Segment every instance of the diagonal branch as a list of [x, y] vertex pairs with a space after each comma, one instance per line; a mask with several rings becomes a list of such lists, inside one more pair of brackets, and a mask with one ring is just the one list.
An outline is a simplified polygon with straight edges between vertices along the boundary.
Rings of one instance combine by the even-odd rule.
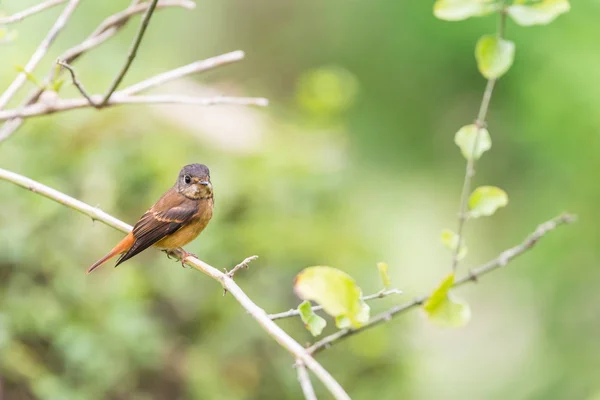
[[202, 60], [196, 61], [190, 64], [162, 73], [121, 90], [118, 93], [125, 95], [135, 94], [166, 83], [173, 80], [189, 75], [204, 72], [215, 68], [242, 60], [245, 55], [243, 51], [239, 50]]
[[[185, 263], [219, 282], [258, 323], [271, 337], [298, 360], [307, 366], [325, 386], [336, 400], [350, 400], [349, 396], [334, 378], [298, 343], [269, 318], [265, 311], [253, 302], [233, 280], [227, 274], [192, 256], [185, 258]], [[96, 208], [40, 183], [15, 173], [0, 168], [0, 179], [5, 180], [48, 198], [91, 217], [125, 233], [131, 231], [132, 227], [125, 223]]]
[[46, 54], [50, 46], [64, 27], [79, 3], [79, 0], [70, 0], [66, 7], [60, 15], [57, 20], [25, 66], [22, 72], [20, 72], [12, 83], [0, 97], [0, 110], [3, 109], [26, 81], [27, 75], [32, 73], [35, 68], [41, 60]]
[[98, 105], [98, 107], [104, 107], [108, 102], [110, 98], [124, 78], [134, 59], [150, 20], [159, 0], [151, 0], [150, 4], [144, 15], [140, 26], [128, 53], [127, 58], [125, 63], [105, 94], [102, 100]]
[[[501, 267], [505, 266], [513, 259], [535, 246], [541, 238], [558, 227], [565, 224], [569, 224], [575, 221], [576, 217], [570, 214], [563, 214], [543, 223], [521, 243], [513, 247], [502, 252], [499, 256], [488, 262], [478, 267], [473, 269], [467, 274], [461, 278], [456, 280], [453, 287], [458, 287], [470, 282], [476, 282], [480, 277]], [[320, 340], [308, 348], [309, 354], [315, 354], [328, 348], [335, 343], [353, 335], [381, 324], [389, 321], [397, 315], [415, 307], [422, 305], [430, 296], [422, 296], [416, 298], [410, 302], [396, 306], [385, 312], [381, 313], [374, 317], [365, 325], [357, 329], [343, 329]]]
[[67, 0], [48, 0], [41, 3], [7, 17], [0, 17], [0, 25], [6, 25], [12, 23], [19, 22], [28, 17], [65, 2]]

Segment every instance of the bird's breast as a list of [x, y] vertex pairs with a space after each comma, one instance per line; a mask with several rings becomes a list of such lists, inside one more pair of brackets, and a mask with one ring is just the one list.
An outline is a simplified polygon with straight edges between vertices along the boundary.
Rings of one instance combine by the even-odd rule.
[[213, 199], [208, 199], [199, 202], [199, 207], [198, 211], [191, 219], [188, 223], [169, 236], [167, 236], [155, 244], [155, 247], [163, 249], [172, 249], [184, 246], [196, 238], [206, 227], [213, 215]]

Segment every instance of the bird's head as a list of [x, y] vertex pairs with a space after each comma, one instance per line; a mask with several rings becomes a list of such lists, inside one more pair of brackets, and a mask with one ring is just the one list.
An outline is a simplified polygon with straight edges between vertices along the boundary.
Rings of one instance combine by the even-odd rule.
[[210, 178], [210, 172], [207, 166], [202, 164], [191, 164], [183, 167], [179, 174], [176, 186], [177, 191], [187, 197], [194, 200], [211, 198], [213, 195], [213, 190]]

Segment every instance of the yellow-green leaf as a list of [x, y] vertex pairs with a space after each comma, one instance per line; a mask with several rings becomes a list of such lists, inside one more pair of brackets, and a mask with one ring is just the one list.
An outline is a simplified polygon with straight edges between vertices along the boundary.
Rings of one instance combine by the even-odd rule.
[[41, 87], [40, 83], [34, 75], [28, 72], [27, 72], [23, 66], [18, 65], [14, 68], [19, 72], [25, 74], [28, 81], [39, 87]]
[[[459, 236], [452, 231], [448, 229], [443, 229], [441, 236], [441, 240], [444, 245], [449, 249], [455, 252], [459, 244]], [[463, 240], [461, 244], [460, 249], [458, 252], [457, 257], [458, 260], [462, 260], [466, 256], [467, 252], [467, 248]]]
[[568, 0], [543, 0], [533, 4], [514, 4], [508, 7], [508, 13], [516, 23], [523, 26], [542, 25], [548, 24], [558, 17], [560, 15], [569, 11], [570, 9], [570, 5]]
[[515, 52], [515, 44], [508, 40], [501, 39], [494, 35], [484, 35], [477, 42], [475, 50], [475, 55], [479, 71], [486, 79], [497, 79], [506, 73], [513, 64]]
[[[357, 314], [356, 319], [360, 325], [364, 325], [369, 321], [370, 313], [370, 306], [361, 300], [361, 311]], [[340, 329], [351, 328], [352, 324], [351, 320], [345, 316], [339, 316], [335, 318], [336, 326]]]
[[491, 138], [487, 129], [483, 128], [479, 129], [479, 133], [476, 125], [472, 124], [461, 127], [455, 135], [454, 142], [460, 149], [463, 156], [468, 160], [472, 158], [479, 159], [484, 152], [490, 149], [492, 145]]
[[391, 284], [391, 280], [389, 275], [387, 263], [381, 262], [380, 262], [376, 264], [379, 271], [381, 280], [385, 289], [389, 288]]
[[335, 268], [326, 266], [316, 266], [306, 268], [295, 277], [294, 289], [297, 295], [304, 300], [311, 300], [319, 303], [328, 314], [334, 317], [345, 317], [353, 327], [357, 328], [364, 324], [364, 317], [365, 309], [361, 298], [362, 292], [353, 279], [347, 274]]
[[483, 16], [491, 13], [499, 9], [498, 3], [492, 0], [436, 0], [433, 11], [435, 16], [440, 19], [450, 21], [457, 21], [466, 19], [470, 17]]
[[454, 274], [450, 273], [440, 284], [425, 303], [422, 308], [430, 321], [436, 325], [447, 328], [455, 328], [464, 326], [469, 322], [471, 314], [470, 309], [467, 303], [457, 298], [449, 292], [454, 283]]
[[50, 86], [53, 91], [58, 93], [63, 85], [65, 81], [63, 78], [58, 78], [54, 80], [53, 80]]
[[319, 316], [320, 315], [315, 314], [309, 301], [303, 301], [297, 308], [300, 314], [301, 319], [303, 322], [306, 328], [310, 331], [313, 336], [317, 336], [321, 334], [326, 325], [326, 320]]
[[470, 217], [477, 218], [483, 216], [492, 216], [498, 208], [505, 207], [508, 203], [508, 197], [505, 191], [497, 187], [491, 186], [483, 186], [477, 188], [471, 195], [468, 202], [469, 214]]

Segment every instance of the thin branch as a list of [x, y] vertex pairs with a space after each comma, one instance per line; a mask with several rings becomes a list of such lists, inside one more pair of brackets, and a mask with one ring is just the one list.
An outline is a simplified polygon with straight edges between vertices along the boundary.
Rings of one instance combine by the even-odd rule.
[[[349, 396], [334, 378], [298, 343], [269, 318], [265, 311], [253, 302], [233, 280], [227, 274], [192, 256], [187, 256], [185, 263], [219, 282], [258, 323], [271, 337], [298, 360], [305, 364], [325, 386], [336, 400], [350, 400]], [[100, 210], [54, 189], [48, 187], [40, 183], [20, 175], [0, 168], [0, 179], [7, 181], [32, 191], [91, 217], [125, 233], [131, 231], [132, 227]]]
[[79, 91], [89, 103], [91, 106], [96, 107], [96, 105], [86, 91], [81, 83], [77, 78], [74, 69], [67, 63], [59, 59], [56, 61], [58, 65], [60, 65], [68, 70], [71, 76], [73, 84], [74, 84]]
[[32, 73], [39, 62], [46, 54], [50, 46], [64, 27], [79, 3], [79, 0], [70, 0], [57, 20], [25, 66], [22, 72], [20, 72], [12, 83], [0, 97], [0, 111], [8, 104], [11, 99], [26, 81], [27, 75]]
[[305, 366], [301, 361], [296, 361], [295, 367], [297, 370], [297, 376], [305, 398], [307, 400], [317, 400], [317, 398], [313, 387], [307, 370]]
[[[400, 294], [403, 292], [394, 288], [395, 289], [383, 290], [371, 295], [361, 297], [362, 301], [369, 301], [374, 299], [378, 299], [386, 297], [390, 295]], [[269, 319], [274, 320], [292, 317], [301, 315], [297, 309], [291, 309], [284, 312], [273, 314], [269, 314]], [[312, 306], [312, 311], [322, 310], [323, 307], [321, 305]]]
[[21, 21], [28, 17], [65, 2], [67, 0], [48, 0], [41, 3], [7, 17], [0, 17], [0, 25], [6, 25], [17, 22]]
[[[67, 63], [71, 64], [84, 53], [96, 47], [113, 36], [126, 25], [130, 18], [147, 10], [149, 3], [136, 4], [134, 1], [131, 6], [123, 11], [106, 18], [94, 32], [85, 40], [81, 43], [65, 51], [59, 58]], [[6, 122], [0, 129], [0, 142], [6, 139], [22, 125], [23, 119], [17, 118]], [[179, 7], [189, 9], [194, 9], [195, 3], [189, 0], [160, 0], [156, 8]], [[44, 89], [40, 88], [36, 88], [30, 93], [22, 104], [23, 106], [32, 104], [38, 101]], [[55, 68], [52, 68], [48, 74], [42, 86], [43, 87], [47, 86], [55, 77]]]
[[227, 276], [233, 279], [234, 275], [238, 271], [243, 268], [247, 269], [249, 267], [249, 263], [259, 258], [258, 257], [257, 255], [253, 255], [248, 257], [234, 267], [231, 271], [227, 272]]
[[125, 63], [105, 94], [102, 100], [98, 105], [98, 107], [103, 107], [107, 105], [110, 98], [124, 78], [132, 63], [137, 53], [139, 47], [152, 15], [159, 0], [151, 0], [151, 2], [143, 17], [142, 21], [131, 46]]
[[[488, 110], [496, 80], [497, 79], [488, 79], [486, 85], [475, 124], [477, 128], [471, 152], [467, 162], [460, 200], [457, 231], [458, 241], [457, 245], [452, 254], [452, 271], [455, 273], [458, 265], [460, 249], [463, 247], [463, 232], [465, 223], [468, 218], [467, 209], [467, 204], [471, 189], [471, 182], [475, 172], [476, 157], [475, 156], [479, 142], [481, 131], [485, 128], [487, 115]], [[503, 9], [499, 13], [500, 15], [499, 20], [498, 35], [501, 39], [504, 34], [504, 29], [506, 21], [506, 16]]]
[[[575, 221], [576, 217], [570, 214], [563, 214], [539, 225], [536, 230], [532, 233], [521, 243], [500, 253], [496, 258], [478, 267], [473, 269], [467, 274], [461, 278], [456, 280], [453, 287], [461, 286], [469, 282], [476, 282], [480, 277], [501, 267], [505, 266], [513, 259], [524, 253], [536, 245], [541, 238], [558, 227], [565, 224], [569, 224]], [[336, 342], [368, 329], [389, 321], [397, 315], [415, 307], [422, 305], [430, 296], [423, 296], [416, 298], [410, 302], [394, 307], [387, 311], [379, 314], [374, 317], [365, 325], [357, 329], [343, 329], [318, 341], [307, 349], [310, 354], [315, 354], [329, 347]]]
[[[257, 106], [264, 107], [268, 105], [268, 100], [264, 98], [228, 97], [223, 96], [211, 97], [199, 97], [180, 95], [157, 95], [135, 96], [122, 96], [117, 92], [106, 105], [105, 107], [128, 104], [182, 104], [203, 106], [222, 105], [230, 105]], [[39, 102], [23, 108], [10, 110], [0, 111], [0, 121], [16, 118], [28, 118], [43, 115], [48, 115], [53, 113], [90, 107], [89, 99], [81, 98], [74, 98], [70, 99], [61, 99], [48, 103]], [[102, 95], [93, 95], [89, 97], [93, 103], [99, 103], [102, 99]]]
[[189, 75], [202, 72], [221, 66], [242, 60], [244, 57], [244, 52], [239, 50], [202, 60], [196, 61], [187, 65], [163, 73], [135, 84], [119, 91], [119, 94], [126, 95], [135, 94], [166, 83], [173, 80]]

